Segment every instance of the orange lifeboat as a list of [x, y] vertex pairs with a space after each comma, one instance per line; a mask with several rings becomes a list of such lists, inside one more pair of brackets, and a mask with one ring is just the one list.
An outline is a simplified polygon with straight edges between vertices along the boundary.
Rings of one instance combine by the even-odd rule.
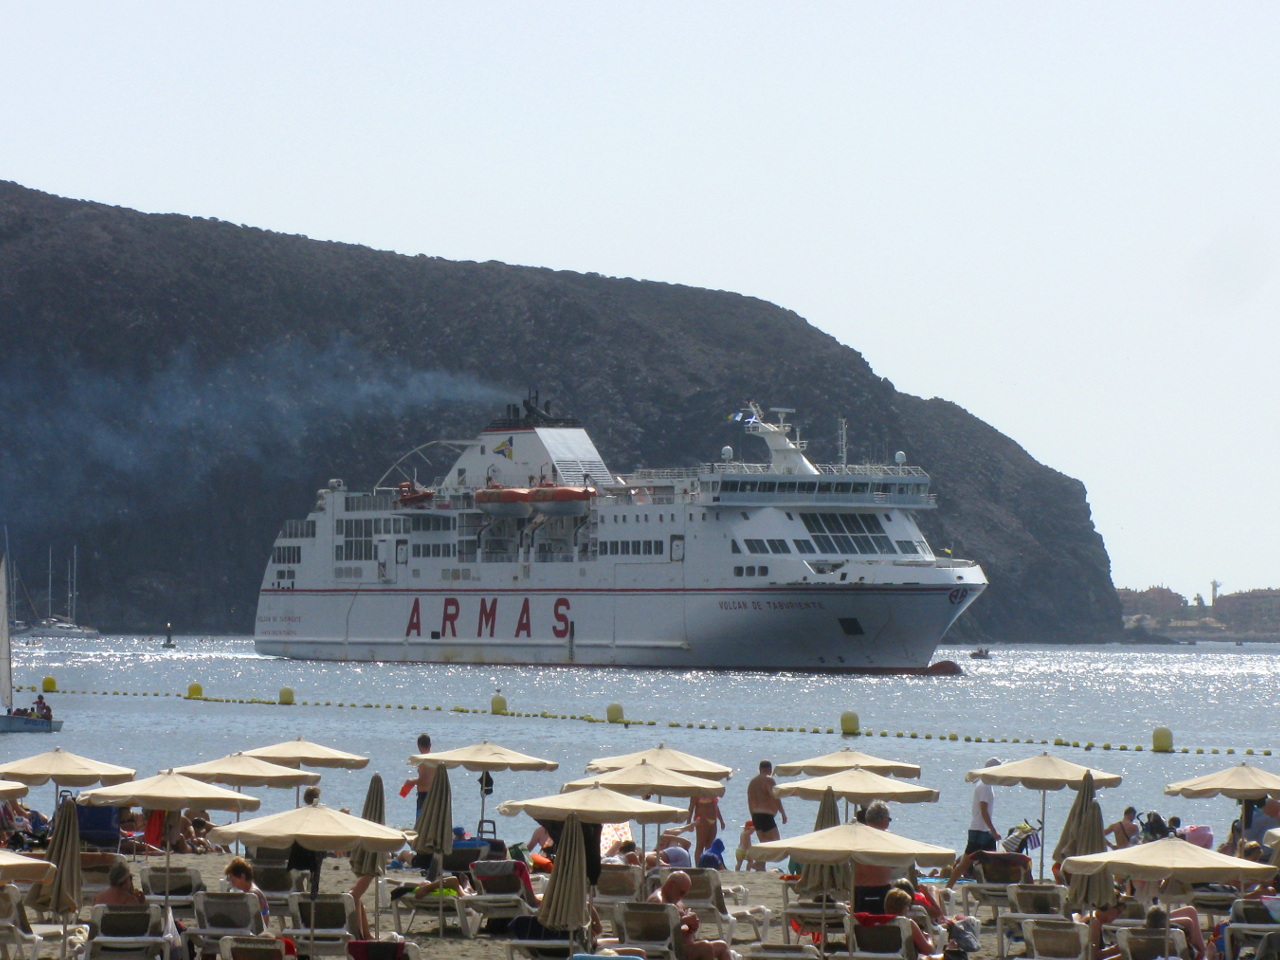
[[488, 487], [475, 492], [475, 501], [478, 509], [487, 514], [502, 517], [526, 518], [532, 514], [531, 496], [532, 492], [529, 488], [502, 487]]
[[533, 509], [540, 513], [552, 516], [583, 516], [587, 513], [590, 501], [596, 494], [595, 488], [579, 486], [542, 486], [532, 490], [531, 499]]
[[434, 496], [434, 490], [419, 487], [411, 482], [403, 482], [398, 485], [398, 505], [403, 506], [410, 506], [431, 501]]

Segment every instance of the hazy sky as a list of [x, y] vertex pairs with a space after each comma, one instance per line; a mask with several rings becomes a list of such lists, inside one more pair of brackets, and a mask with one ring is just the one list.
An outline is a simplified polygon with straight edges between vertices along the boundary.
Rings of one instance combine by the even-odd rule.
[[1039, 460], [1084, 481], [1120, 587], [1165, 584], [1189, 596], [1219, 578], [1228, 592], [1280, 584], [1266, 544], [1279, 541], [1276, 322], [1280, 293], [1280, 5], [1273, 3], [860, 3], [127, 3], [33, 3], [0, 1], [0, 177], [47, 191], [155, 212], [178, 212], [409, 253], [537, 265], [733, 290], [784, 305], [856, 349], [903, 391], [953, 400], [1015, 439]]

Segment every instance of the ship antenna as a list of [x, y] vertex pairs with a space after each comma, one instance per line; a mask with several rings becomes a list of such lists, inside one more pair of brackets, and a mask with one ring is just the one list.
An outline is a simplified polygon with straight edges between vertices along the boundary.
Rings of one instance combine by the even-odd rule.
[[847, 468], [848, 460], [847, 435], [847, 419], [842, 417], [838, 420], [839, 427], [838, 442], [841, 466]]

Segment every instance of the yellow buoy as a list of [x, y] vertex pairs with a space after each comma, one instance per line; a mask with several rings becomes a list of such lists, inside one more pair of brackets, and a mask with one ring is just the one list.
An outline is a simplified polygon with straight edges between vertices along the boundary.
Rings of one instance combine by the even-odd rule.
[[42, 683], [42, 692], [47, 693], [57, 692], [57, 686], [55, 678], [52, 676], [44, 676]]
[[1169, 753], [1173, 751], [1173, 736], [1171, 728], [1167, 726], [1159, 726], [1153, 729], [1152, 738], [1152, 752]]
[[278, 703], [282, 705], [294, 705], [294, 689], [288, 686], [280, 688], [278, 698]]
[[851, 736], [855, 736], [860, 734], [860, 719], [857, 711], [847, 710], [840, 714], [840, 727], [842, 735]]
[[606, 708], [606, 718], [609, 723], [619, 723], [624, 722], [624, 710], [622, 705], [617, 703], [609, 703]]
[[508, 713], [508, 704], [506, 698], [499, 693], [496, 693], [491, 699], [490, 713], [494, 715], [504, 715]]

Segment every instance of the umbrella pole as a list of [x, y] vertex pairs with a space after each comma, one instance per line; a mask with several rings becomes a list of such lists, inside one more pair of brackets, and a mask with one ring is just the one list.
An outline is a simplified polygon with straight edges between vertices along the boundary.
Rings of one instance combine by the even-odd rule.
[[1040, 880], [1043, 882], [1045, 878], [1045, 853], [1046, 841], [1045, 831], [1046, 799], [1047, 791], [1042, 790], [1042, 808], [1040, 822], [1041, 843], [1040, 846]]

